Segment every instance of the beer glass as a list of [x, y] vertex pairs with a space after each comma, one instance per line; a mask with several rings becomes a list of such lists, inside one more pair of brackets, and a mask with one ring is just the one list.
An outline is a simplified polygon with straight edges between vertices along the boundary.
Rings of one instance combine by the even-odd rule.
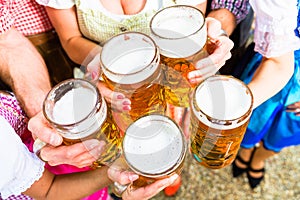
[[118, 125], [122, 131], [125, 131], [129, 124], [141, 116], [147, 114], [154, 113], [163, 114], [166, 108], [166, 104], [163, 97], [162, 74], [159, 64], [160, 59], [159, 54], [159, 49], [151, 38], [143, 33], [135, 32], [127, 32], [115, 36], [106, 42], [103, 47], [100, 56], [101, 67], [103, 72], [102, 76], [104, 80], [112, 90], [123, 93], [128, 98], [131, 100], [131, 109], [129, 113], [125, 112], [113, 112], [113, 115]]
[[105, 149], [93, 165], [94, 168], [103, 165], [108, 165], [121, 155], [121, 138], [119, 130], [112, 118], [104, 99], [100, 94], [97, 88], [91, 83], [82, 79], [68, 79], [55, 86], [47, 95], [43, 104], [43, 113], [45, 117], [54, 128], [62, 135], [64, 144], [69, 145], [89, 139], [98, 139], [106, 142]]
[[197, 86], [194, 91], [191, 100], [190, 106], [191, 110], [190, 134], [190, 151], [193, 157], [197, 162], [206, 167], [215, 169], [222, 168], [231, 164], [235, 158], [237, 154], [252, 112], [253, 100], [252, 94], [249, 88], [242, 81], [230, 76], [216, 75], [206, 79]]
[[187, 143], [181, 130], [175, 122], [168, 117], [161, 115], [154, 114], [150, 115], [146, 115], [138, 119], [127, 128], [122, 144], [123, 156], [129, 168], [137, 174], [139, 174], [139, 179], [133, 182], [133, 187], [142, 187], [152, 183], [156, 180], [168, 177], [175, 173], [180, 174], [183, 168], [184, 160], [186, 155]]
[[157, 12], [153, 17], [150, 22], [151, 36], [160, 49], [161, 57], [161, 62], [164, 74], [165, 97], [167, 102], [175, 106], [184, 107], [189, 107], [189, 97], [191, 89], [194, 85], [190, 84], [187, 79], [187, 73], [195, 69], [194, 64], [195, 62], [208, 55], [204, 49], [207, 39], [207, 32], [205, 22], [205, 18], [202, 12], [195, 7], [184, 5], [176, 5], [174, 6], [167, 7]]

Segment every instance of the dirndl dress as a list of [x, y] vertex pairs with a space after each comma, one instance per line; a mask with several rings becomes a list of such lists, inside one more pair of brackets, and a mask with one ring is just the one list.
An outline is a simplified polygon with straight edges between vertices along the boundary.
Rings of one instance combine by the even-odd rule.
[[[253, 110], [253, 112], [249, 124], [240, 147], [247, 148], [252, 148], [257, 142], [263, 141], [264, 147], [275, 152], [279, 152], [286, 147], [300, 144], [300, 117], [295, 115], [293, 112], [286, 112], [286, 107], [291, 104], [300, 101], [300, 49], [294, 52], [294, 74], [284, 88], [274, 96]], [[253, 57], [240, 77], [246, 84], [250, 82], [255, 71], [261, 62], [263, 56], [258, 53], [256, 53]], [[300, 24], [300, 14], [298, 14], [298, 28], [294, 31], [299, 38]], [[298, 6], [298, 12], [299, 10], [299, 4]]]

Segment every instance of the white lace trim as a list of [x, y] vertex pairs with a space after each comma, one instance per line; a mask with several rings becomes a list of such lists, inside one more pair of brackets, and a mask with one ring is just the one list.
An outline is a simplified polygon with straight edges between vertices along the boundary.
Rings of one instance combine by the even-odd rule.
[[27, 146], [23, 145], [22, 153], [19, 158], [15, 158], [21, 160], [16, 164], [18, 165], [15, 170], [15, 176], [7, 185], [1, 192], [2, 198], [6, 199], [7, 198], [12, 195], [19, 195], [23, 192], [30, 188], [33, 183], [41, 178], [45, 169], [44, 167], [45, 163], [39, 159], [36, 155], [28, 151]]

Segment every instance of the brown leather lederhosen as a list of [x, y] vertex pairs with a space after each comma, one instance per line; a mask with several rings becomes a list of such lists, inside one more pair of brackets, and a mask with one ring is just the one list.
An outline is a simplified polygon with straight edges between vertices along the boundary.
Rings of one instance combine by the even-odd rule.
[[73, 68], [80, 66], [71, 61], [63, 49], [59, 40], [58, 36], [55, 31], [49, 31], [44, 33], [32, 35], [27, 37], [32, 43], [43, 57], [48, 69], [52, 85], [55, 85], [60, 82], [66, 79], [74, 77], [73, 76]]

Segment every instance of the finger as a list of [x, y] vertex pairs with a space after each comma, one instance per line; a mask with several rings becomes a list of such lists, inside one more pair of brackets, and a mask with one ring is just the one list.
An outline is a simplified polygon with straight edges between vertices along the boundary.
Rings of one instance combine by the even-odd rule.
[[110, 167], [108, 170], [108, 174], [109, 178], [115, 182], [119, 182], [117, 183], [124, 185], [131, 183], [139, 177], [138, 175], [132, 172], [128, 171], [124, 171], [116, 168]]
[[103, 148], [103, 142], [99, 142], [98, 140], [94, 139], [93, 140], [85, 141], [85, 143], [77, 143], [69, 146], [65, 146], [63, 145], [55, 148], [50, 146], [47, 146], [42, 149], [40, 155], [42, 159], [47, 161], [50, 163], [48, 164], [56, 165], [65, 163], [67, 164], [71, 164], [77, 166], [88, 165], [94, 161], [96, 160], [97, 156], [93, 155], [88, 151], [91, 150], [98, 152], [101, 152]]
[[122, 111], [127, 111], [131, 109], [131, 101], [127, 98], [126, 98], [124, 94], [118, 92], [114, 92], [109, 88], [107, 86], [104, 82], [100, 81], [99, 82], [97, 86], [98, 86], [99, 90], [109, 104], [113, 110], [121, 112]]
[[191, 113], [190, 109], [187, 108], [185, 114], [183, 124], [184, 122], [183, 131], [183, 132], [187, 140], [190, 138], [189, 127], [190, 123], [190, 119]]
[[52, 128], [43, 116], [43, 115], [41, 112], [29, 120], [28, 127], [28, 129], [32, 132], [33, 136], [33, 137], [37, 137], [44, 142], [45, 142], [53, 146], [57, 146], [61, 145], [62, 141], [63, 141], [61, 136]]
[[207, 27], [207, 31], [208, 37], [213, 38], [217, 38], [219, 35], [221, 29], [221, 25], [220, 21], [217, 20], [213, 18], [209, 17], [207, 17], [206, 20]]
[[171, 176], [171, 177], [164, 179], [156, 181], [153, 183], [144, 187], [139, 188], [135, 190], [132, 190], [129, 186], [128, 189], [123, 193], [122, 198], [125, 199], [150, 199], [161, 191], [166, 187], [172, 184], [178, 177], [177, 173]]
[[91, 80], [95, 80], [99, 79], [100, 75], [100, 55], [97, 54], [93, 59], [87, 66], [87, 70], [86, 70], [87, 72], [85, 76], [87, 78], [91, 78]]

